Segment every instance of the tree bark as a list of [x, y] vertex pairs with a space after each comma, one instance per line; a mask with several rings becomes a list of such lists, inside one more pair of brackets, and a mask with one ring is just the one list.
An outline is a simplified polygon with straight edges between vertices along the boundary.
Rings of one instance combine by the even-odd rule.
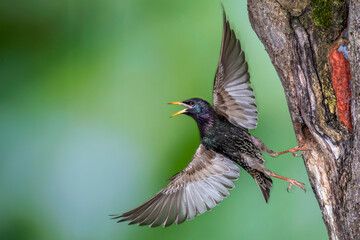
[[311, 185], [319, 204], [328, 233], [330, 239], [360, 239], [360, 63], [360, 1], [332, 0], [248, 0], [249, 19], [254, 30], [264, 45], [278, 74], [283, 86], [295, 132], [299, 145], [309, 147], [310, 151], [303, 152], [303, 157]]

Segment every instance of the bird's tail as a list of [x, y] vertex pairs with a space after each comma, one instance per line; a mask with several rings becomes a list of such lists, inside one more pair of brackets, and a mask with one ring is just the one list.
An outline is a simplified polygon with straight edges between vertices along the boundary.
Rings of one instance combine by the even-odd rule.
[[251, 170], [247, 172], [249, 172], [249, 173], [254, 179], [258, 185], [262, 193], [266, 203], [268, 202], [270, 194], [270, 190], [272, 186], [272, 181], [270, 177], [264, 173], [254, 169]]

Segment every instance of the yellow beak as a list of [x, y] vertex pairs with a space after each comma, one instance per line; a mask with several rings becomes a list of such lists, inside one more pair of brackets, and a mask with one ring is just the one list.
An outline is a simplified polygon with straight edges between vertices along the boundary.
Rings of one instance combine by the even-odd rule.
[[[187, 112], [187, 109], [184, 109], [180, 111], [170, 116], [170, 117], [174, 117], [174, 116], [182, 114]], [[172, 102], [168, 104], [184, 105], [186, 105], [184, 103], [180, 102]]]

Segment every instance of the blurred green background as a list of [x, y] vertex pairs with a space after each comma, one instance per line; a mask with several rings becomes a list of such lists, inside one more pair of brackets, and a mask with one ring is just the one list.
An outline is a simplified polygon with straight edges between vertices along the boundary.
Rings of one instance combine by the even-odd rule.
[[[130, 226], [110, 220], [107, 214], [120, 213], [130, 210], [148, 199], [166, 184], [165, 180], [186, 166], [200, 142], [196, 124], [189, 117], [181, 116], [172, 119], [168, 117], [181, 108], [166, 103], [194, 97], [201, 97], [210, 101], [213, 81], [219, 54], [222, 29], [221, 5], [218, 0], [187, 1], [134, 0], [130, 1], [100, 0], [94, 1], [19, 0], [0, 2], [0, 92], [0, 239], [225, 239], [328, 239], [317, 202], [311, 190], [302, 160], [287, 154], [274, 159], [265, 154], [268, 168], [280, 174], [306, 183], [307, 193], [295, 188], [287, 193], [287, 182], [275, 179], [269, 204], [265, 203], [253, 179], [244, 170], [229, 197], [213, 210], [179, 226], [151, 229], [147, 227]], [[250, 132], [260, 138], [272, 149], [280, 151], [297, 146], [282, 87], [268, 56], [249, 23], [245, 0], [223, 0], [229, 19], [241, 42], [248, 61], [259, 112], [258, 128]]]

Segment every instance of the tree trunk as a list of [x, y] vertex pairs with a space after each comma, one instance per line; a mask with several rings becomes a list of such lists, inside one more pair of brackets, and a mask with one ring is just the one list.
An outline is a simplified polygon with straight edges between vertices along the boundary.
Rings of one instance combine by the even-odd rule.
[[311, 185], [320, 206], [330, 239], [349, 239], [360, 240], [360, 100], [360, 1], [328, 0], [248, 0], [249, 19], [254, 30], [264, 45], [283, 85], [291, 117], [299, 146], [307, 146], [311, 150], [302, 153]]

